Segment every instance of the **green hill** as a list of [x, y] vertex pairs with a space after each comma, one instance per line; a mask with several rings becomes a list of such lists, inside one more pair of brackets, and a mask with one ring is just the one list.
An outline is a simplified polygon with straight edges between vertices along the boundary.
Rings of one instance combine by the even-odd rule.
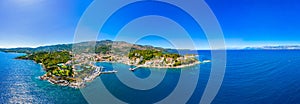
[[109, 52], [117, 54], [129, 54], [127, 53], [131, 50], [144, 50], [149, 49], [154, 50], [167, 51], [164, 49], [159, 47], [155, 47], [146, 45], [145, 46], [141, 45], [128, 43], [123, 41], [118, 41], [105, 40], [101, 41], [93, 41], [85, 42], [70, 44], [63, 44], [55, 45], [43, 46], [35, 48], [6, 48], [0, 49], [0, 51], [5, 52], [27, 53], [46, 52], [68, 51], [78, 52], [82, 53], [82, 52], [101, 53], [106, 54], [104, 53], [109, 53]]

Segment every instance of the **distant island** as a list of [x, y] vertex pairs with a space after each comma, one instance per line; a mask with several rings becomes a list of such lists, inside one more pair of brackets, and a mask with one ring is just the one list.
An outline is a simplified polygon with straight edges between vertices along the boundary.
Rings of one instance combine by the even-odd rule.
[[246, 47], [242, 49], [246, 50], [300, 50], [300, 45], [281, 45], [277, 46], [268, 46], [254, 47]]
[[[86, 42], [71, 44], [64, 44], [60, 45], [46, 46], [35, 48], [22, 48], [4, 49], [0, 49], [0, 51], [9, 52], [26, 53], [27, 55], [18, 57], [15, 59], [21, 59], [32, 60], [42, 65], [46, 72], [47, 73], [40, 77], [40, 79], [48, 81], [53, 84], [57, 84], [63, 86], [67, 86], [75, 88], [81, 88], [85, 86], [86, 82], [90, 82], [94, 80], [99, 74], [114, 73], [118, 71], [102, 71], [103, 67], [97, 66], [94, 64], [97, 62], [123, 63], [124, 64], [135, 66], [136, 67], [128, 70], [133, 71], [140, 67], [165, 68], [181, 68], [195, 65], [201, 63], [196, 57], [198, 56], [194, 54], [181, 55], [177, 53], [175, 49], [166, 49], [158, 47], [138, 45], [125, 42], [121, 41], [115, 41], [105, 40], [103, 41], [90, 42]], [[203, 62], [210, 62], [210, 60], [206, 60]], [[89, 46], [92, 44], [94, 47]]]

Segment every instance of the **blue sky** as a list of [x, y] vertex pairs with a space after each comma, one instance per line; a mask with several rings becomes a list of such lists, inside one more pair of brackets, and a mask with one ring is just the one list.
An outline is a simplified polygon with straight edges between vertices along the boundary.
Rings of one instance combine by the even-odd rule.
[[[252, 46], [296, 44], [300, 44], [300, 37], [299, 33], [300, 25], [300, 3], [295, 0], [205, 0], [216, 16], [224, 33], [227, 47], [239, 47]], [[80, 18], [86, 9], [93, 0], [0, 0], [0, 48], [17, 47], [35, 47], [43, 45], [66, 43], [72, 43], [73, 41], [75, 29]], [[164, 40], [154, 36], [154, 37], [143, 38], [137, 42], [140, 44], [148, 44], [165, 47], [173, 47]], [[102, 39], [112, 39], [109, 33]], [[207, 46], [197, 45], [197, 49], [207, 48]], [[134, 36], [123, 36], [124, 40]], [[195, 37], [200, 40], [204, 39], [203, 36]], [[182, 45], [178, 48], [189, 48]], [[169, 27], [174, 29], [177, 27]], [[177, 37], [170, 37], [175, 39]], [[154, 39], [155, 41], [150, 41]]]

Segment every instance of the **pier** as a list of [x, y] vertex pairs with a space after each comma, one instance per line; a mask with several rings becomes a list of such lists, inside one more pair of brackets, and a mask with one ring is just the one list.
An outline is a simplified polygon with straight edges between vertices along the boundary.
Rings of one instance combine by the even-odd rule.
[[100, 73], [102, 74], [110, 74], [118, 72], [115, 70], [111, 70], [113, 71], [104, 71]]
[[129, 68], [130, 71], [134, 71], [142, 66], [138, 66], [134, 68]]

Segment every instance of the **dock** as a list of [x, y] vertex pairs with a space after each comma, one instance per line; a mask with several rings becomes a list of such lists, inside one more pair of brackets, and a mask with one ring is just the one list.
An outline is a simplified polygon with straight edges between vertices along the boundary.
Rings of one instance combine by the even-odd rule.
[[111, 71], [104, 71], [100, 73], [102, 74], [108, 74], [117, 73], [119, 71], [113, 70]]
[[134, 71], [142, 66], [138, 66], [134, 68], [129, 68], [130, 71]]

